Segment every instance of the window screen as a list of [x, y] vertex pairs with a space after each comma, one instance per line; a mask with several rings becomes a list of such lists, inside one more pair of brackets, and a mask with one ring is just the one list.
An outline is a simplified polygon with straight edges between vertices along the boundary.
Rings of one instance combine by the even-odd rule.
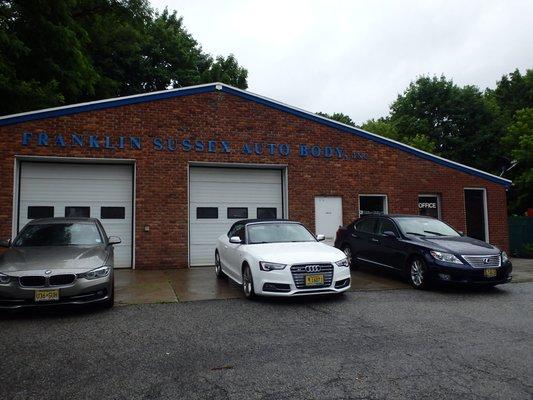
[[227, 210], [227, 218], [230, 219], [243, 219], [248, 218], [248, 208], [244, 207], [228, 207]]
[[218, 219], [218, 208], [216, 207], [197, 207], [196, 210], [196, 218], [199, 219]]
[[419, 195], [418, 200], [418, 205], [419, 215], [430, 216], [435, 218], [439, 218], [440, 214], [440, 204], [438, 195]]
[[101, 207], [101, 219], [125, 219], [125, 207]]
[[260, 219], [276, 219], [277, 217], [277, 208], [267, 208], [263, 207], [261, 208], [257, 208], [257, 218]]
[[52, 206], [29, 206], [27, 209], [27, 218], [29, 219], [46, 218], [50, 218], [54, 217], [54, 207]]
[[84, 206], [71, 206], [69, 207], [65, 207], [65, 217], [71, 217], [78, 218], [76, 217], [89, 218], [90, 216], [90, 207]]
[[386, 196], [377, 196], [361, 195], [359, 198], [359, 209], [360, 215], [367, 214], [381, 214], [386, 213]]

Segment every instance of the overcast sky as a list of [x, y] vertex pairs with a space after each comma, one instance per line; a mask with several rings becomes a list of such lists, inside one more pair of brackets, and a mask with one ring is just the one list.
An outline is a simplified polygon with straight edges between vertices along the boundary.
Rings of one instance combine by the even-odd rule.
[[471, 1], [305, 1], [169, 0], [150, 0], [153, 7], [162, 11], [165, 6], [183, 16], [185, 26], [206, 52], [215, 55], [234, 54], [240, 64], [249, 70], [248, 90], [311, 111], [342, 112], [351, 116], [356, 123], [387, 115], [389, 106], [411, 81], [421, 74], [438, 75], [443, 74], [460, 85], [474, 84], [482, 88], [493, 87], [503, 74], [519, 69], [533, 68], [533, 1]]

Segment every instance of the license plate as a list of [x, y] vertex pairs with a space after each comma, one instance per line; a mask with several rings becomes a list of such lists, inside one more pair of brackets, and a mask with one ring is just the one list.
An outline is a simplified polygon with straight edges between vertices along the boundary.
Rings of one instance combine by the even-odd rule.
[[305, 282], [306, 286], [310, 286], [323, 285], [324, 283], [324, 275], [307, 275], [305, 278]]
[[57, 290], [39, 290], [35, 291], [35, 301], [37, 302], [46, 301], [50, 301], [59, 300], [59, 290], [55, 289]]
[[488, 278], [496, 277], [497, 275], [497, 270], [493, 268], [489, 268], [484, 270], [484, 276]]

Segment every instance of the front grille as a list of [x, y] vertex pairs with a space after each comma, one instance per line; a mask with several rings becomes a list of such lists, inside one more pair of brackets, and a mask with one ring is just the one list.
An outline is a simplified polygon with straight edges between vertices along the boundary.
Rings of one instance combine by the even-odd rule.
[[54, 286], [61, 285], [67, 285], [73, 283], [76, 278], [77, 277], [73, 274], [65, 274], [61, 275], [55, 275], [50, 277], [49, 280], [50, 285]]
[[[330, 264], [303, 264], [301, 265], [295, 265], [291, 266], [291, 272], [297, 289], [312, 289], [328, 287], [332, 284], [334, 266]], [[324, 275], [324, 285], [306, 286], [305, 283], [305, 277], [309, 275]]]
[[478, 268], [483, 268], [500, 267], [501, 263], [500, 255], [474, 255], [476, 256], [468, 255], [461, 256], [473, 267]]
[[19, 282], [21, 286], [32, 287], [40, 287], [45, 286], [45, 277], [43, 276], [24, 276], [19, 278]]

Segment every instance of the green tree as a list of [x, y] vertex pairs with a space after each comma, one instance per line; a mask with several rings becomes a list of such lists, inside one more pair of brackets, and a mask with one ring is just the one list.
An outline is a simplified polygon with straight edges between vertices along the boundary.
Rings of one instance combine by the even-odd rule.
[[436, 153], [444, 157], [469, 165], [486, 170], [493, 170], [498, 163], [500, 157], [498, 147], [493, 145], [499, 141], [499, 132], [491, 126], [493, 117], [481, 92], [477, 87], [468, 85], [461, 88], [444, 77], [429, 77], [423, 76], [410, 84], [403, 94], [399, 95], [396, 101], [392, 104], [390, 119], [401, 138], [407, 138], [425, 135], [434, 143]]
[[215, 59], [205, 52], [184, 26], [182, 17], [165, 9], [160, 15], [154, 12], [146, 0], [56, 0], [52, 2], [45, 0], [0, 0], [0, 114], [5, 114], [78, 102], [191, 85], [220, 81], [242, 88], [247, 88], [247, 70], [240, 66], [233, 54], [226, 57], [220, 56]]
[[373, 133], [398, 141], [427, 152], [434, 152], [436, 147], [434, 142], [430, 140], [428, 136], [422, 133], [418, 133], [408, 136], [401, 136], [392, 122], [387, 118], [380, 118], [378, 119], [370, 119], [363, 124], [361, 128], [369, 132]]
[[513, 164], [511, 171], [513, 171], [513, 192], [510, 198], [510, 211], [521, 214], [529, 207], [533, 206], [533, 108], [525, 108], [516, 112], [512, 121], [507, 130], [507, 134], [501, 139], [505, 150], [512, 156]]
[[336, 113], [330, 114], [322, 112], [317, 112], [316, 114], [323, 117], [327, 118], [352, 126], [356, 126], [355, 122], [347, 115], [342, 113]]

